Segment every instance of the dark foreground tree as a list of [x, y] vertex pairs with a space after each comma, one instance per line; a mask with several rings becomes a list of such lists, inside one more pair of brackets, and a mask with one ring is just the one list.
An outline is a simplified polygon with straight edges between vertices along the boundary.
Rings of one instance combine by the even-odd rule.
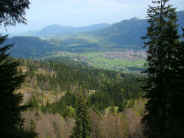
[[[24, 80], [24, 76], [20, 74], [16, 68], [20, 65], [19, 64], [16, 60], [9, 57], [7, 53], [7, 51], [11, 46], [11, 44], [0, 49], [0, 123], [0, 137], [5, 138], [22, 138], [27, 137], [25, 138], [33, 137], [35, 133], [24, 131], [23, 126], [23, 120], [21, 117], [21, 111], [25, 111], [25, 108], [20, 106], [22, 99], [22, 95], [20, 94], [16, 94], [15, 91], [21, 84]], [[0, 45], [1, 47], [3, 43], [6, 39], [6, 36], [2, 37], [0, 37]]]
[[28, 0], [0, 0], [0, 25], [15, 25], [17, 23], [26, 23], [25, 12], [26, 9], [29, 8], [30, 1]]
[[73, 132], [71, 138], [90, 138], [90, 134], [91, 130], [89, 118], [88, 113], [88, 109], [87, 102], [85, 98], [85, 96], [81, 95], [79, 96], [78, 97], [78, 101], [76, 111], [75, 128], [74, 126]]
[[[16, 94], [15, 91], [21, 84], [24, 80], [24, 76], [19, 72], [17, 68], [19, 64], [16, 60], [10, 57], [7, 53], [11, 45], [4, 45], [4, 41], [8, 38], [5, 36], [0, 35], [0, 137], [3, 138], [31, 138], [35, 136], [35, 134], [31, 132], [28, 132], [24, 131], [23, 126], [23, 120], [21, 117], [21, 112], [25, 110], [25, 107], [21, 106], [20, 106], [22, 98], [22, 94]], [[26, 19], [24, 17], [26, 8], [30, 7], [29, 6], [29, 0], [0, 0], [0, 26], [5, 25], [14, 25], [17, 23], [25, 23]]]
[[181, 99], [184, 99], [184, 51], [179, 38], [180, 38], [177, 31], [177, 26], [176, 22], [177, 20], [175, 8], [168, 4], [168, 0], [153, 0], [152, 2], [153, 6], [150, 6], [147, 12], [148, 16], [149, 28], [148, 26], [146, 37], [144, 37], [145, 42], [145, 46], [148, 50], [147, 51], [147, 58], [148, 66], [146, 72], [147, 74], [146, 85], [143, 89], [147, 92], [145, 96], [148, 100], [146, 107], [146, 114], [143, 119], [143, 123], [145, 124], [145, 135], [149, 138], [171, 138], [184, 137], [184, 118], [183, 120], [184, 113], [180, 106], [184, 105], [184, 101]]

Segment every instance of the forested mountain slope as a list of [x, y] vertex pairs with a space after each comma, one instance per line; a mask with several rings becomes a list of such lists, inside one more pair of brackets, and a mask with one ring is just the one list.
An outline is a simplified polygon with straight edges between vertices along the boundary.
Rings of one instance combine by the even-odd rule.
[[[62, 30], [66, 30], [67, 33], [71, 31], [75, 31], [75, 29], [67, 28], [55, 25], [45, 28], [42, 33], [50, 36], [40, 38], [32, 37], [14, 37], [9, 39], [8, 42], [14, 44], [11, 54], [16, 57], [33, 58], [38, 58], [48, 56], [56, 55], [57, 52], [64, 52], [62, 51], [69, 52], [78, 53], [104, 51], [115, 51], [134, 50], [143, 50], [143, 40], [140, 38], [145, 35], [148, 24], [146, 20], [142, 19], [133, 18], [128, 20], [124, 20], [118, 23], [111, 25], [101, 24], [88, 27], [83, 27], [78, 30], [76, 34], [68, 35], [61, 35], [60, 33], [66, 32]], [[181, 36], [182, 32], [181, 29], [184, 25], [183, 18], [184, 20], [184, 11], [181, 11], [177, 13], [178, 15], [178, 22], [179, 26], [178, 28]], [[79, 34], [79, 30], [81, 31]], [[90, 31], [92, 32], [85, 32]], [[57, 34], [57, 36], [54, 35]]]
[[[131, 19], [122, 21], [109, 27], [99, 31], [96, 31], [93, 35], [100, 37], [102, 37], [104, 40], [109, 42], [110, 43], [115, 43], [113, 44], [117, 47], [124, 47], [128, 46], [130, 49], [132, 45], [133, 46], [137, 46], [138, 48], [142, 48], [140, 47], [143, 46], [143, 41], [141, 38], [146, 35], [146, 30], [148, 26], [147, 20], [145, 19], [141, 19], [133, 18]], [[182, 34], [182, 29], [180, 28], [184, 27], [184, 11], [179, 11], [178, 13], [177, 11], [178, 20], [177, 24], [180, 26], [178, 27], [180, 35]]]
[[[51, 137], [54, 138], [60, 137], [67, 138], [71, 135], [73, 126], [74, 126], [76, 114], [78, 95], [83, 92], [88, 100], [87, 106], [90, 112], [89, 113], [91, 121], [91, 126], [92, 128], [91, 133], [101, 138], [102, 138], [119, 134], [122, 138], [125, 135], [130, 135], [134, 134], [134, 131], [130, 131], [126, 132], [126, 130], [132, 128], [128, 120], [134, 121], [133, 126], [137, 129], [142, 129], [139, 122], [144, 111], [145, 100], [141, 98], [144, 93], [141, 88], [142, 82], [138, 80], [144, 76], [133, 74], [127, 74], [110, 71], [100, 70], [86, 67], [88, 66], [75, 65], [77, 66], [63, 64], [58, 62], [52, 62], [27, 60], [19, 59], [21, 63], [19, 70], [22, 70], [26, 76], [25, 82], [22, 85], [16, 92], [23, 94], [23, 105], [32, 105], [30, 109], [23, 113], [25, 120], [25, 126], [26, 130], [33, 130], [38, 133], [39, 138]], [[112, 123], [118, 127], [107, 125]], [[108, 133], [103, 130], [109, 130]], [[97, 129], [99, 133], [95, 133]]]
[[10, 50], [11, 55], [15, 57], [24, 58], [33, 58], [33, 59], [41, 57], [53, 52], [54, 50], [54, 45], [51, 44], [46, 41], [39, 39], [41, 38], [33, 37], [12, 37], [14, 38], [9, 38], [6, 42], [6, 44], [13, 44], [13, 46]]

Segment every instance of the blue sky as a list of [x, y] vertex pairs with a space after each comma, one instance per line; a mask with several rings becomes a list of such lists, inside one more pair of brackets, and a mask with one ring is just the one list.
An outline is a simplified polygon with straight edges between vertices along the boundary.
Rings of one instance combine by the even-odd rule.
[[[106, 23], [113, 23], [118, 22], [122, 20], [127, 19], [134, 17], [143, 18], [145, 17], [146, 10], [151, 1], [152, 0], [31, 0], [31, 3], [30, 8], [27, 12], [28, 25], [18, 25], [13, 27], [9, 27], [8, 30], [10, 32], [23, 32], [31, 30], [38, 30], [48, 25], [53, 24], [58, 24], [66, 26], [86, 26], [91, 24]], [[184, 10], [184, 0], [170, 0], [170, 4], [171, 3], [179, 10]]]

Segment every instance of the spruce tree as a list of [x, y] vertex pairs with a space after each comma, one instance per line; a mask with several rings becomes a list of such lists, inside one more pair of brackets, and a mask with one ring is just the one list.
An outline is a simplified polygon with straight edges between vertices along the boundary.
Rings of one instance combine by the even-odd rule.
[[[7, 51], [10, 47], [11, 46], [6, 46], [0, 49], [0, 96], [0, 120], [1, 124], [0, 125], [1, 127], [0, 132], [0, 136], [4, 138], [16, 137], [20, 137], [19, 132], [23, 133], [22, 132], [22, 123], [21, 114], [20, 114], [22, 109], [21, 108], [19, 105], [22, 99], [22, 96], [19, 94], [15, 94], [14, 92], [16, 88], [18, 88], [23, 81], [23, 76], [17, 72], [18, 63], [14, 60], [8, 56]], [[1, 46], [6, 39], [6, 36], [2, 37], [0, 37], [0, 44]]]
[[75, 122], [76, 120], [75, 125], [74, 129], [73, 127], [73, 132], [71, 138], [90, 138], [90, 134], [91, 130], [89, 118], [88, 113], [88, 109], [87, 102], [84, 95], [83, 94], [78, 96], [78, 101], [76, 109], [76, 117]]
[[[149, 27], [147, 29], [147, 33], [144, 38], [145, 42], [145, 46], [147, 49], [147, 58], [148, 66], [145, 72], [147, 74], [146, 85], [143, 89], [144, 89], [146, 93], [145, 97], [148, 99], [148, 103], [146, 105], [146, 114], [143, 119], [143, 123], [145, 124], [145, 129], [144, 134], [150, 138], [172, 138], [177, 137], [184, 136], [181, 132], [182, 127], [179, 122], [181, 121], [184, 123], [182, 118], [180, 117], [181, 113], [181, 109], [177, 110], [179, 106], [181, 106], [183, 102], [180, 98], [184, 98], [182, 93], [184, 81], [182, 70], [184, 66], [183, 61], [180, 61], [184, 54], [179, 39], [180, 38], [177, 31], [178, 28], [176, 22], [177, 20], [175, 8], [168, 4], [168, 0], [153, 0], [152, 2], [153, 6], [150, 6], [147, 12], [148, 18]], [[178, 116], [180, 118], [174, 118]]]
[[[23, 120], [21, 117], [21, 111], [25, 111], [25, 107], [21, 106], [20, 106], [22, 99], [22, 95], [20, 94], [16, 94], [15, 91], [21, 84], [24, 80], [24, 77], [17, 68], [19, 65], [18, 61], [15, 59], [11, 58], [7, 52], [11, 47], [13, 45], [4, 45], [4, 43], [8, 36], [4, 36], [0, 35], [0, 123], [0, 137], [3, 138], [31, 138], [35, 136], [35, 134], [31, 132], [26, 132], [23, 128]], [[29, 7], [29, 0], [1, 0], [0, 3], [0, 25], [14, 25], [17, 23], [25, 23], [26, 19], [24, 17], [25, 13], [25, 9]]]
[[175, 70], [171, 73], [170, 74], [172, 77], [172, 82], [170, 90], [173, 92], [171, 96], [170, 97], [170, 108], [171, 108], [169, 116], [169, 124], [170, 126], [169, 133], [171, 137], [184, 137], [184, 117], [183, 119], [184, 114], [183, 110], [181, 108], [182, 105], [184, 105], [184, 100], [183, 102], [184, 96], [184, 41], [182, 41], [184, 40], [180, 41], [179, 45], [177, 45], [177, 49], [175, 51], [175, 61], [174, 59], [171, 63]]

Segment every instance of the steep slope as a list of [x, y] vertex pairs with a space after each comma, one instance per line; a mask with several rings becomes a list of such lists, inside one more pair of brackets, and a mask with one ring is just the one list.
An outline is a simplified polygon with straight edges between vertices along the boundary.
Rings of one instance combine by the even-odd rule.
[[55, 47], [47, 42], [48, 41], [45, 41], [35, 37], [15, 37], [8, 39], [6, 42], [6, 44], [14, 44], [10, 51], [11, 55], [15, 57], [26, 58], [38, 58], [44, 55], [46, 55], [54, 51]]
[[133, 18], [129, 20], [124, 20], [119, 23], [115, 24], [108, 28], [101, 31], [96, 32], [95, 35], [100, 37], [104, 37], [105, 40], [108, 41], [115, 43], [117, 47], [121, 47], [127, 45], [138, 45], [142, 44], [141, 36], [143, 36], [146, 32], [146, 28], [148, 25], [146, 21], [147, 20], [142, 20], [135, 18]]
[[[133, 18], [129, 20], [124, 20], [109, 27], [99, 31], [97, 31], [94, 33], [93, 34], [94, 36], [103, 38], [106, 42], [107, 41], [111, 43], [114, 43], [115, 47], [126, 47], [128, 46], [129, 48], [133, 47], [138, 46], [138, 48], [142, 48], [140, 47], [143, 46], [143, 40], [140, 38], [146, 34], [146, 30], [148, 26], [147, 20], [145, 19], [141, 19]], [[178, 17], [178, 21], [177, 24], [179, 24], [179, 31], [180, 35], [182, 33], [181, 28], [184, 27], [184, 20], [183, 22], [184, 16], [184, 11], [179, 11], [181, 12], [177, 12]]]

